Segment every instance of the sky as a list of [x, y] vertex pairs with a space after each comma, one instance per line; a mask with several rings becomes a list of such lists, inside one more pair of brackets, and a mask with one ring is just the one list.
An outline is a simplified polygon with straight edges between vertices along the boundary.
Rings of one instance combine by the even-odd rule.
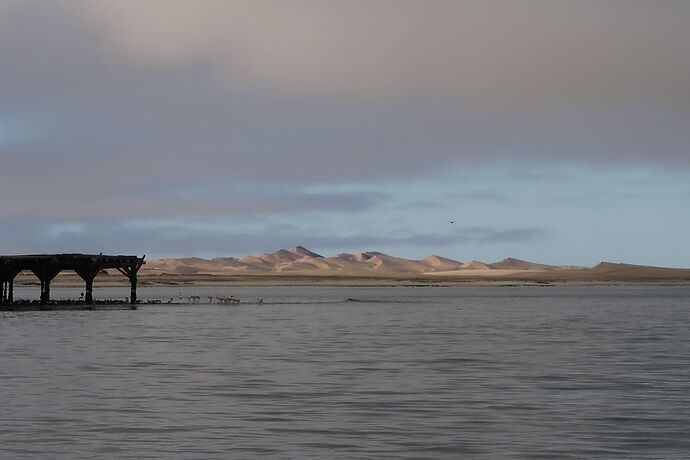
[[437, 254], [461, 260], [495, 261], [508, 256], [555, 264], [593, 265], [603, 260], [690, 268], [690, 2], [682, 0], [195, 0], [0, 0], [0, 253], [77, 252], [144, 254], [148, 257], [237, 256], [267, 252], [300, 244], [323, 254], [376, 250], [414, 259]]

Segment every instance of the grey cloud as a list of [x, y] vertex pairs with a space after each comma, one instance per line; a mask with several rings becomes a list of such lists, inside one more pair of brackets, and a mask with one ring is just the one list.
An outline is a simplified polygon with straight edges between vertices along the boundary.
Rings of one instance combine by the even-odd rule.
[[456, 200], [478, 202], [508, 203], [511, 201], [509, 197], [504, 194], [491, 190], [483, 189], [478, 190], [472, 190], [455, 193], [450, 195], [450, 198]]
[[441, 202], [437, 201], [427, 200], [416, 200], [418, 201], [413, 201], [401, 204], [396, 208], [403, 210], [418, 210], [422, 209], [426, 210], [431, 209], [441, 209], [442, 207]]
[[174, 187], [163, 189], [146, 185], [135, 188], [117, 190], [85, 189], [78, 182], [72, 187], [59, 187], [44, 194], [24, 193], [21, 187], [13, 189], [7, 188], [4, 192], [7, 197], [17, 193], [21, 199], [7, 200], [0, 204], [0, 211], [5, 219], [11, 218], [24, 219], [52, 218], [58, 221], [88, 219], [110, 220], [116, 218], [131, 219], [135, 218], [144, 219], [173, 217], [204, 217], [280, 215], [315, 212], [329, 212], [352, 213], [371, 208], [389, 201], [388, 195], [381, 192], [308, 192], [294, 186], [253, 188], [237, 187], [215, 187], [210, 189], [189, 187]]
[[117, 253], [128, 252], [145, 253], [154, 257], [205, 255], [221, 256], [238, 255], [268, 251], [300, 244], [319, 251], [350, 250], [383, 250], [400, 247], [442, 248], [457, 244], [477, 244], [516, 243], [543, 239], [549, 237], [549, 232], [541, 228], [518, 228], [498, 229], [490, 227], [474, 227], [460, 228], [450, 234], [436, 234], [391, 232], [391, 236], [384, 236], [364, 234], [340, 235], [324, 232], [316, 233], [295, 225], [279, 225], [265, 226], [252, 231], [226, 229], [181, 221], [169, 223], [132, 224], [125, 222], [77, 222], [57, 224], [41, 221], [8, 222], [0, 227], [0, 240], [4, 245], [3, 253], [20, 253], [53, 252], [58, 248], [63, 252], [103, 252]]
[[393, 0], [339, 2], [318, 0], [265, 1], [247, 0], [211, 0], [192, 2], [181, 0], [150, 1], [122, 0], [115, 2], [84, 2], [81, 11], [106, 32], [105, 40], [126, 55], [141, 61], [180, 65], [204, 58], [231, 75], [240, 75], [269, 86], [297, 90], [338, 91], [350, 95], [380, 96], [389, 93], [426, 92], [470, 100], [489, 96], [489, 103], [506, 96], [518, 101], [535, 100], [539, 105], [550, 100], [602, 102], [632, 99], [673, 102], [678, 95], [685, 101], [687, 96], [676, 92], [688, 73], [688, 63], [677, 59], [688, 51], [686, 23], [690, 8], [685, 2], [673, 0], [586, 0], [575, 2], [544, 0], [484, 0], [480, 2]]
[[458, 244], [478, 244], [513, 243], [545, 239], [550, 235], [547, 230], [540, 228], [520, 228], [498, 229], [487, 227], [473, 227], [469, 228], [461, 228], [450, 234], [415, 233], [398, 236], [389, 236], [367, 235], [361, 234], [346, 236], [310, 236], [307, 241], [314, 247], [319, 248], [368, 248], [372, 250], [383, 247], [394, 247], [398, 246], [436, 248], [446, 247]]
[[[513, 164], [520, 170], [563, 168], [573, 164], [687, 169], [690, 165], [690, 49], [690, 2], [621, 0], [568, 2], [541, 0], [463, 2], [378, 1], [151, 1], [6, 0], [0, 7], [0, 126], [13, 131], [0, 139], [1, 195], [18, 197], [1, 208], [15, 216], [103, 216], [109, 213], [133, 216], [246, 212], [252, 205], [261, 212], [306, 209], [362, 209], [377, 201], [373, 197], [304, 195], [295, 184], [374, 183], [481, 165]], [[284, 184], [286, 196], [271, 196], [254, 191], [252, 196], [189, 200], [174, 194], [184, 184], [220, 186], [227, 184]]]
[[[0, 48], [3, 115], [39, 125], [44, 135], [36, 142], [4, 149], [8, 166], [28, 173], [40, 158], [61, 158], [65, 166], [54, 165], [63, 177], [75, 177], [78, 170], [103, 171], [103, 179], [218, 178], [226, 173], [254, 179], [347, 180], [390, 174], [413, 174], [459, 164], [497, 159], [520, 161], [643, 161], [688, 165], [690, 98], [686, 85], [690, 77], [687, 22], [690, 5], [684, 2], [605, 1], [557, 2], [540, 0], [468, 2], [275, 2], [161, 1], [39, 2], [27, 0], [8, 3], [0, 19]], [[390, 88], [401, 89], [394, 98], [383, 96]], [[154, 59], [179, 52], [175, 59]], [[311, 47], [303, 47], [308, 32]], [[281, 23], [271, 22], [281, 12]]]
[[530, 241], [543, 239], [549, 236], [548, 230], [538, 227], [511, 228], [505, 229], [498, 229], [490, 227], [466, 227], [458, 229], [456, 236], [461, 240], [480, 243], [500, 243], [513, 242]]
[[616, 207], [621, 200], [626, 200], [637, 199], [643, 196], [639, 194], [615, 194], [610, 192], [606, 193], [601, 192], [599, 193], [592, 193], [570, 194], [551, 198], [546, 202], [559, 206], [580, 206], [588, 208], [603, 207]]

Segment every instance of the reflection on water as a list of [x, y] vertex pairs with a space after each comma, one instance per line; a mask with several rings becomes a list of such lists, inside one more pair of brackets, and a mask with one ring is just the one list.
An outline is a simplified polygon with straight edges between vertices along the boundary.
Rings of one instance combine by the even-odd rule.
[[[687, 458], [690, 447], [690, 288], [686, 287], [635, 287], [468, 288], [329, 288], [325, 287], [141, 288], [140, 297], [166, 299], [183, 295], [233, 295], [249, 300], [264, 297], [265, 305], [153, 305], [133, 311], [0, 312], [0, 411], [0, 458], [286, 458]], [[95, 293], [104, 297], [127, 296], [126, 289], [104, 288]], [[55, 296], [78, 297], [79, 290], [54, 289]], [[20, 288], [17, 295], [27, 297], [31, 290]]]

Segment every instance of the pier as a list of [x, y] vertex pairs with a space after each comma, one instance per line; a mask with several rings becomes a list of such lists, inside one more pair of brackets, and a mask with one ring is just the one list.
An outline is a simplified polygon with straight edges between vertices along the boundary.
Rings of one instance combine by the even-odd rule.
[[137, 304], [137, 274], [144, 262], [145, 257], [119, 255], [55, 254], [52, 255], [22, 255], [0, 256], [0, 304], [10, 304], [14, 302], [14, 280], [21, 271], [30, 271], [40, 280], [40, 303], [44, 305], [50, 302], [50, 285], [54, 278], [63, 271], [74, 271], [85, 283], [85, 292], [84, 303], [93, 304], [93, 281], [102, 270], [115, 269], [129, 279], [130, 285], [130, 304]]

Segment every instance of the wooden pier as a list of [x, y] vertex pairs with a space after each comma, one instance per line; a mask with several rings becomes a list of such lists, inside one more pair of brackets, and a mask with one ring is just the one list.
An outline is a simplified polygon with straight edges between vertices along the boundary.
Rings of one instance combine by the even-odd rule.
[[62, 271], [74, 271], [85, 281], [85, 292], [84, 303], [93, 304], [93, 282], [96, 276], [103, 270], [114, 269], [121, 273], [129, 279], [131, 288], [130, 297], [130, 304], [137, 304], [137, 274], [144, 262], [144, 257], [117, 255], [59, 254], [52, 255], [24, 255], [0, 256], [0, 304], [9, 304], [14, 302], [14, 280], [21, 271], [30, 271], [39, 279], [41, 288], [40, 303], [45, 305], [50, 302], [50, 286], [53, 279]]

